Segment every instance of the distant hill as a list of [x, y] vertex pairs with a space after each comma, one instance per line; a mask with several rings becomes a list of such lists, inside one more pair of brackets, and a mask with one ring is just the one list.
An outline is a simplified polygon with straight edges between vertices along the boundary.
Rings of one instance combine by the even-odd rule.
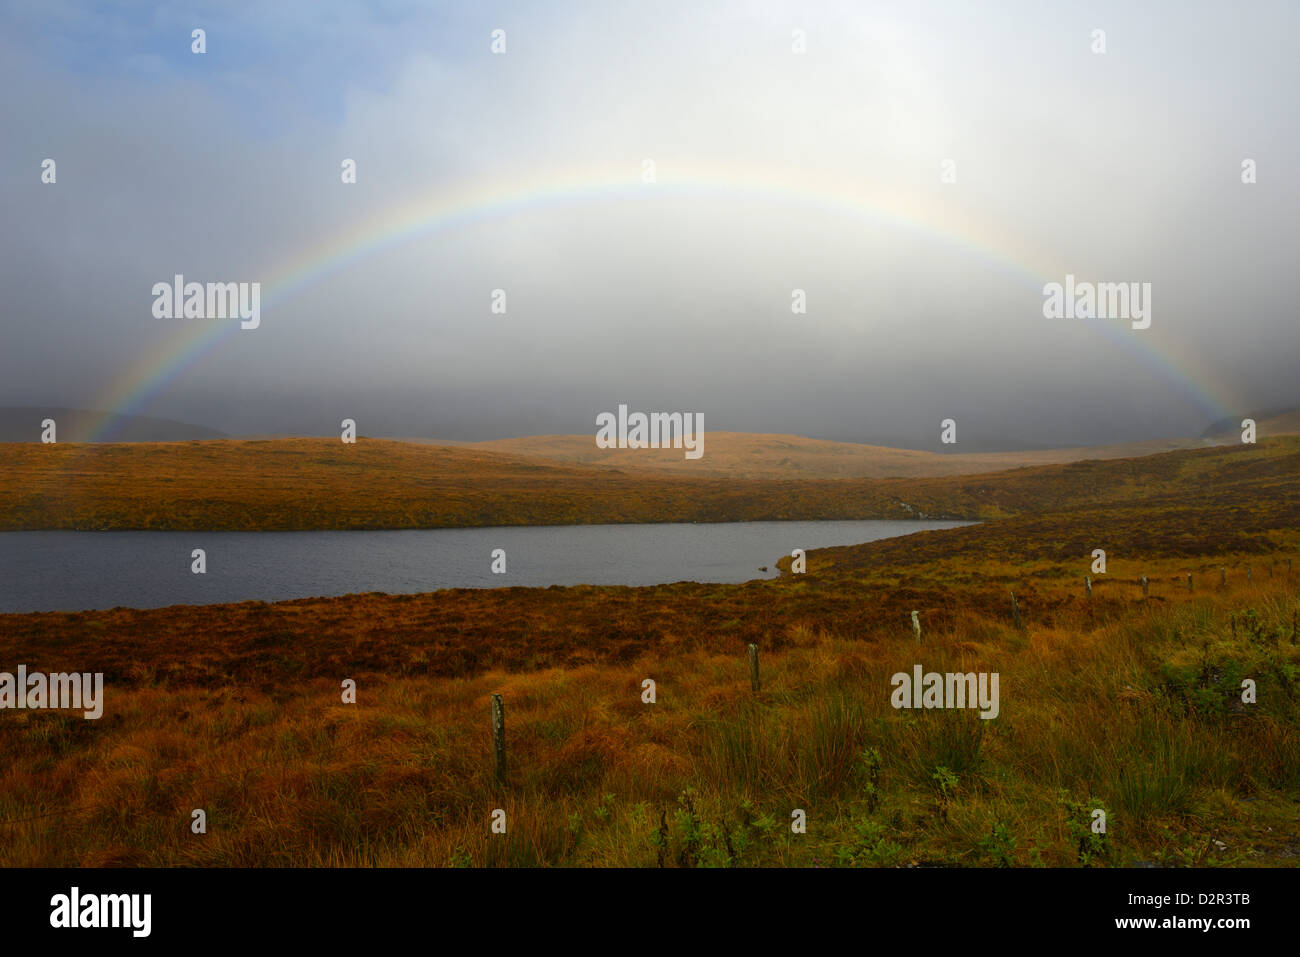
[[1090, 459], [1117, 459], [1185, 449], [1203, 448], [1223, 443], [1201, 438], [1155, 440], [1105, 446], [1001, 452], [939, 453], [807, 438], [798, 436], [706, 431], [703, 458], [688, 462], [680, 449], [605, 450], [595, 447], [593, 435], [552, 435], [466, 443], [428, 442], [432, 444], [462, 444], [479, 449], [561, 463], [608, 467], [629, 473], [653, 472], [756, 479], [883, 478], [936, 477], [994, 472], [1013, 468], [1059, 464]]
[[48, 417], [56, 422], [57, 442], [88, 442], [94, 438], [100, 441], [132, 442], [182, 441], [226, 438], [226, 434], [213, 429], [166, 419], [55, 407], [0, 407], [0, 442], [40, 442], [41, 422]]
[[[1105, 529], [1105, 507], [1137, 506], [1125, 527], [1136, 552], [1153, 516], [1177, 509], [1188, 523], [1204, 501], [1183, 496], [1190, 489], [1241, 513], [1233, 524], [1200, 541], [1219, 550], [1258, 549], [1246, 539], [1267, 529], [1293, 527], [1300, 510], [1295, 490], [1300, 469], [1300, 437], [1281, 437], [1250, 446], [1235, 444], [1121, 460], [1083, 462], [963, 476], [870, 479], [748, 479], [706, 474], [637, 472], [511, 456], [470, 446], [438, 446], [361, 438], [352, 446], [335, 438], [100, 444], [13, 444], [0, 453], [0, 529], [209, 529], [242, 530], [427, 528], [566, 524], [940, 518], [987, 520], [1086, 506], [1099, 508], [1091, 536], [1066, 548], [1045, 527], [1015, 546], [1088, 556], [1087, 541], [1117, 541], [1118, 529]], [[1249, 477], [1255, 488], [1249, 509], [1237, 497]], [[1177, 528], [1164, 524], [1177, 548]]]
[[1207, 438], [1215, 438], [1240, 433], [1242, 419], [1248, 417], [1255, 419], [1258, 437], [1262, 438], [1279, 435], [1300, 433], [1300, 408], [1281, 408], [1251, 413], [1247, 416], [1227, 418], [1214, 423], [1201, 435]]

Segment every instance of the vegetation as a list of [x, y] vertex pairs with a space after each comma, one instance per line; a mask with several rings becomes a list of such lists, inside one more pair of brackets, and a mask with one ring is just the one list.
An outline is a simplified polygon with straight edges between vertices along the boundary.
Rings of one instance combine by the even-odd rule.
[[[1242, 510], [1265, 509], [1252, 527], [1271, 527], [1282, 511], [1297, 507], [1284, 495], [1300, 472], [1300, 436], [1287, 436], [1258, 444], [1028, 468], [990, 474], [932, 478], [783, 480], [624, 472], [608, 467], [559, 463], [467, 448], [360, 439], [354, 446], [330, 439], [240, 440], [94, 445], [0, 444], [0, 529], [74, 529], [256, 530], [462, 527], [500, 525], [904, 518], [988, 519], [1104, 504], [1096, 518], [1110, 524], [1113, 506], [1154, 501], [1192, 514], [1202, 503], [1187, 496], [1209, 494]], [[1051, 540], [1038, 543], [1047, 552], [1059, 544]]]
[[[1096, 459], [1130, 458], [1178, 449], [1208, 447], [1205, 439], [1179, 439], [1104, 446], [999, 452], [938, 452], [839, 442], [789, 435], [707, 431], [706, 454], [700, 460], [686, 460], [681, 449], [602, 449], [594, 446], [592, 435], [556, 435], [521, 437], [473, 443], [470, 448], [567, 463], [607, 466], [630, 472], [667, 472], [740, 478], [795, 479], [919, 477], [972, 475], [1023, 467], [1067, 463], [1085, 458]], [[1300, 415], [1267, 419], [1260, 423], [1260, 434], [1271, 436], [1300, 432]]]
[[[207, 651], [196, 661], [171, 646], [165, 613], [129, 612], [142, 645], [138, 662], [116, 666], [126, 628], [103, 628], [102, 653], [85, 668], [116, 668], [99, 722], [56, 712], [7, 712], [0, 726], [0, 815], [4, 864], [311, 865], [903, 865], [1294, 864], [1300, 851], [1294, 825], [1300, 770], [1296, 699], [1300, 654], [1288, 630], [1300, 602], [1294, 585], [1282, 577], [1185, 598], [1125, 601], [1126, 613], [1075, 611], [1018, 631], [1001, 616], [972, 613], [915, 647], [905, 623], [774, 629], [762, 653], [764, 691], [751, 694], [741, 640], [718, 631], [687, 649], [656, 647], [620, 663], [616, 647], [591, 663], [481, 670], [440, 678], [432, 634], [378, 660], [356, 661], [380, 598], [355, 609], [354, 632], [317, 626], [316, 611], [348, 599], [283, 608], [283, 630], [238, 631], [228, 608], [172, 610], [207, 626]], [[927, 669], [1000, 672], [1002, 714], [988, 723], [969, 712], [893, 711], [888, 676], [920, 661]], [[511, 779], [500, 789], [492, 778], [488, 695], [505, 697]], [[66, 655], [56, 622], [45, 621], [46, 643], [4, 657], [51, 669]], [[1231, 637], [1229, 615], [1253, 613], [1268, 641]], [[1237, 673], [1258, 681], [1258, 704], [1241, 705]], [[357, 705], [340, 703], [343, 677], [358, 680]], [[194, 808], [206, 809], [209, 834], [189, 832]], [[488, 830], [494, 808], [507, 811], [507, 834]], [[657, 681], [658, 702], [642, 704], [641, 681]], [[249, 668], [252, 644], [260, 644], [270, 668]], [[1107, 811], [1105, 835], [1089, 830], [1094, 808]], [[807, 834], [789, 829], [795, 807], [807, 813]], [[386, 599], [396, 621], [408, 610], [397, 597]], [[75, 624], [94, 632], [102, 621], [87, 615]], [[599, 594], [574, 594], [576, 602], [602, 603]], [[516, 595], [489, 592], [506, 609]]]
[[[934, 481], [787, 484], [786, 508], [833, 502], [846, 506], [898, 497], [915, 508], [996, 509], [1007, 516], [984, 524], [810, 553], [807, 574], [739, 585], [467, 590], [215, 606], [0, 616], [0, 669], [104, 671], [106, 714], [96, 722], [62, 712], [0, 711], [0, 862], [11, 865], [287, 865], [966, 866], [1293, 865], [1300, 857], [1295, 821], [1300, 789], [1300, 649], [1295, 632], [1300, 603], [1297, 443], [1279, 440], [1254, 448], [1209, 450]], [[11, 490], [18, 470], [81, 466], [69, 489], [52, 479], [29, 495], [27, 517], [5, 497], [6, 522], [50, 528], [60, 503], [129, 524], [149, 518], [128, 480], [141, 455], [165, 476], [199, 475], [185, 456], [198, 454], [221, 482], [153, 503], [157, 516], [225, 515], [256, 528], [303, 491], [251, 468], [251, 443], [200, 443], [143, 450], [88, 452], [34, 466], [46, 449], [25, 449], [2, 469]], [[520, 483], [448, 491], [459, 479], [323, 464], [336, 456], [377, 454], [378, 442], [333, 450], [306, 446], [295, 477], [318, 491], [369, 485], [370, 503], [304, 498], [333, 522], [372, 521], [401, 514], [403, 497], [429, 485], [466, 521], [504, 498], [552, 517], [569, 494], [579, 515], [604, 488], [587, 470], [559, 468], [558, 491], [530, 479], [519, 462], [489, 456]], [[894, 710], [889, 677], [921, 663], [927, 671], [998, 672], [1001, 710], [991, 722], [970, 711]], [[504, 695], [510, 774], [504, 786], [493, 779], [488, 696]], [[770, 489], [727, 482], [741, 508], [782, 502]], [[620, 518], [654, 507], [655, 481], [639, 478]], [[760, 645], [762, 693], [751, 692], [744, 646]], [[1091, 573], [1092, 549], [1107, 550], [1107, 573]], [[340, 683], [357, 680], [357, 704], [342, 704]], [[208, 834], [191, 833], [193, 809], [206, 810]], [[704, 487], [673, 479], [684, 504]], [[506, 811], [506, 834], [489, 829], [495, 808]], [[790, 830], [794, 810], [807, 813], [807, 833]], [[642, 702], [644, 679], [656, 681], [657, 702]], [[1257, 701], [1242, 701], [1242, 680], [1255, 681]], [[911, 633], [912, 609], [924, 625], [920, 648]]]

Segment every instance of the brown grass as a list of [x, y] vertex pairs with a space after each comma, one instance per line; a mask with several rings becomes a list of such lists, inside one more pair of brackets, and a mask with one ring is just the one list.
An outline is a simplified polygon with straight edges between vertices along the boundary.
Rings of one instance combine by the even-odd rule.
[[[1094, 609], [1071, 600], [1066, 582], [1040, 592], [1053, 614], [1031, 605], [1025, 630], [1016, 630], [1002, 609], [964, 610], [948, 624], [928, 625], [918, 650], [904, 620], [771, 623], [763, 633], [763, 693], [749, 690], [741, 635], [699, 624], [700, 641], [658, 644], [630, 657], [597, 646], [561, 666], [467, 668], [463, 675], [439, 675], [427, 638], [371, 655], [375, 614], [402, 621], [401, 598], [321, 602], [310, 625], [282, 632], [241, 621], [238, 608], [193, 609], [207, 634], [207, 665], [176, 668], [193, 646], [174, 646], [167, 614], [133, 613], [137, 668], [109, 681], [106, 716], [96, 723], [58, 713], [9, 713], [0, 727], [0, 824], [5, 864], [296, 865], [628, 865], [665, 865], [995, 863], [986, 840], [998, 824], [1016, 841], [1006, 852], [1014, 864], [1079, 864], [1078, 819], [1057, 797], [1107, 810], [1110, 833], [1087, 863], [1294, 864], [1300, 851], [1291, 828], [1300, 776], [1295, 700], [1300, 653], [1284, 627], [1300, 605], [1295, 585], [1281, 576], [1247, 586], [1238, 575], [1228, 588], [1190, 598], [1171, 588], [1150, 600], [1113, 596]], [[1002, 714], [984, 729], [972, 714], [892, 711], [888, 677], [920, 661], [928, 670], [999, 671]], [[505, 696], [511, 777], [505, 789], [492, 781], [488, 693]], [[47, 628], [45, 648], [29, 643], [15, 659], [53, 671], [68, 653], [57, 626]], [[1233, 664], [1260, 682], [1260, 705], [1234, 708], [1233, 685], [1221, 676]], [[97, 656], [88, 648], [76, 654], [86, 668], [112, 667], [126, 632], [105, 628]], [[301, 661], [304, 668], [259, 667], [237, 650], [260, 636], [272, 661]], [[1229, 615], [1245, 621], [1248, 607], [1258, 611], [1262, 637], [1231, 636]], [[956, 790], [944, 798], [932, 778], [941, 766], [956, 774]], [[507, 810], [508, 834], [494, 836], [487, 825], [493, 808]], [[873, 748], [881, 758], [874, 799], [864, 755]], [[208, 812], [208, 835], [187, 830], [193, 808]], [[339, 702], [343, 677], [358, 681], [358, 704]], [[809, 814], [808, 835], [789, 833], [793, 808]], [[641, 681], [657, 681], [658, 703], [642, 704]], [[507, 611], [519, 596], [495, 591], [485, 599]], [[772, 608], [788, 589], [776, 585]]]
[[[1252, 449], [1219, 449], [908, 485], [909, 503], [950, 501], [1017, 514], [981, 525], [810, 553], [808, 574], [742, 585], [472, 590], [198, 607], [0, 616], [0, 667], [105, 672], [107, 705], [99, 722], [56, 712], [0, 712], [0, 863], [12, 865], [609, 865], [652, 866], [1008, 864], [1294, 865], [1300, 856], [1293, 823], [1300, 792], [1300, 571], [1285, 564], [1300, 553], [1296, 444], [1278, 441]], [[263, 522], [301, 490], [218, 466], [256, 461], [254, 446], [205, 442], [155, 450], [147, 462], [197, 483], [158, 514], [207, 515], [196, 476], [225, 474], [224, 512]], [[325, 490], [372, 487], [369, 520], [401, 514], [394, 502], [429, 478], [412, 474], [406, 448], [366, 444], [345, 451], [307, 445], [261, 449], [297, 453], [295, 477]], [[998, 671], [1002, 714], [989, 723], [963, 712], [894, 711], [888, 677], [917, 663], [932, 671]], [[71, 492], [50, 483], [36, 513], [49, 522], [55, 502], [133, 521], [149, 500], [129, 488], [142, 452], [112, 450], [124, 474], [91, 457]], [[505, 696], [511, 772], [504, 788], [492, 781], [487, 697]], [[750, 693], [743, 648], [760, 645], [764, 690]], [[1106, 548], [1109, 568], [1083, 597], [1093, 547]], [[374, 476], [352, 475], [341, 463], [354, 453], [377, 456]], [[357, 517], [355, 503], [324, 500], [321, 515]], [[1107, 836], [1089, 837], [1091, 809], [1107, 811]], [[190, 833], [192, 809], [207, 810], [209, 833]], [[808, 812], [808, 834], [790, 833], [792, 809]], [[358, 681], [357, 705], [340, 702], [342, 679]], [[508, 812], [505, 836], [488, 828], [494, 808]], [[1258, 683], [1256, 704], [1239, 700], [1244, 677]], [[657, 682], [658, 702], [642, 703], [643, 679]], [[922, 646], [912, 640], [910, 611], [920, 612]], [[1008, 591], [1020, 599], [1021, 627], [1011, 620]], [[504, 494], [491, 490], [462, 516]], [[23, 469], [47, 451], [25, 450]]]
[[[969, 475], [1081, 461], [1139, 457], [1167, 451], [1207, 448], [1218, 443], [1202, 439], [1169, 439], [1102, 446], [985, 453], [936, 452], [815, 439], [802, 436], [709, 431], [706, 436], [704, 457], [687, 461], [681, 449], [597, 449], [591, 435], [546, 435], [467, 443], [462, 447], [571, 464], [609, 467], [635, 473], [658, 473], [750, 479], [787, 480], [866, 478], [930, 478]], [[1270, 437], [1281, 433], [1265, 430]]]
[[72, 528], [210, 530], [408, 528], [644, 522], [690, 522], [894, 518], [991, 518], [1142, 501], [1161, 493], [1229, 495], [1237, 488], [1255, 505], [1277, 510], [1295, 506], [1268, 498], [1300, 472], [1300, 437], [1247, 445], [948, 478], [779, 481], [620, 473], [614, 469], [552, 463], [468, 449], [361, 439], [354, 446], [327, 439], [244, 440], [108, 445], [0, 444], [0, 530]]

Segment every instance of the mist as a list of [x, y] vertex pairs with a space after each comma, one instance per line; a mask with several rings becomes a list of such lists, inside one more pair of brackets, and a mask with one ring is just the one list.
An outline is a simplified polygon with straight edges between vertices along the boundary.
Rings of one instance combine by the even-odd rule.
[[[475, 4], [470, 10], [400, 3], [196, 4], [187, 12], [65, 4], [0, 9], [0, 198], [4, 349], [0, 356], [0, 405], [101, 409], [191, 422], [230, 434], [332, 434], [350, 416], [364, 434], [463, 439], [594, 431], [596, 414], [618, 407], [704, 413], [707, 428], [934, 447], [944, 417], [958, 420], [959, 448], [1088, 444], [1198, 434], [1214, 420], [1299, 404], [1293, 277], [1300, 198], [1294, 173], [1297, 7], [1262, 2], [1241, 13], [1213, 4], [1007, 4], [995, 11], [953, 4], [666, 3], [649, 10], [598, 4]], [[207, 335], [212, 320], [157, 320], [149, 289], [178, 273], [196, 281], [263, 282], [261, 326]], [[1152, 326], [1135, 331], [1124, 318], [1045, 319], [1043, 285], [1066, 278], [1152, 284]], [[408, 232], [381, 227], [424, 208], [460, 210]], [[206, 30], [206, 53], [190, 52], [194, 28]], [[356, 161], [356, 183], [341, 181], [343, 160]], [[45, 158], [57, 162], [56, 182], [41, 181]], [[494, 289], [506, 292], [506, 312], [492, 312]], [[505, 30], [505, 53], [491, 52], [496, 29]]]

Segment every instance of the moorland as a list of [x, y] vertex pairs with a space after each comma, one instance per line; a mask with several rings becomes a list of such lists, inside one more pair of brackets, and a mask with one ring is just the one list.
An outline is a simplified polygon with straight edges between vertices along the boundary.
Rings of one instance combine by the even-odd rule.
[[[1293, 865], [1300, 857], [1300, 654], [1295, 626], [1300, 605], [1300, 437], [936, 479], [746, 479], [643, 473], [467, 448], [301, 439], [90, 446], [8, 446], [0, 457], [0, 528], [362, 528], [589, 522], [931, 517], [978, 518], [982, 524], [809, 553], [806, 572], [738, 585], [464, 590], [225, 605], [0, 616], [0, 664], [105, 673], [105, 716], [95, 722], [61, 712], [0, 713], [0, 862], [11, 865], [351, 865], [900, 866]], [[999, 673], [1001, 710], [991, 722], [970, 711], [895, 710], [889, 677], [920, 664], [928, 671]], [[498, 782], [493, 767], [489, 697], [505, 700], [508, 774]], [[762, 687], [752, 689], [745, 648], [758, 646]], [[356, 681], [356, 704], [342, 702], [343, 680]], [[493, 810], [505, 810], [506, 833], [490, 830]], [[192, 832], [193, 810], [206, 812], [207, 833]], [[806, 834], [790, 829], [794, 811], [806, 814]], [[1094, 549], [1106, 550], [1106, 572], [1094, 571]]]

